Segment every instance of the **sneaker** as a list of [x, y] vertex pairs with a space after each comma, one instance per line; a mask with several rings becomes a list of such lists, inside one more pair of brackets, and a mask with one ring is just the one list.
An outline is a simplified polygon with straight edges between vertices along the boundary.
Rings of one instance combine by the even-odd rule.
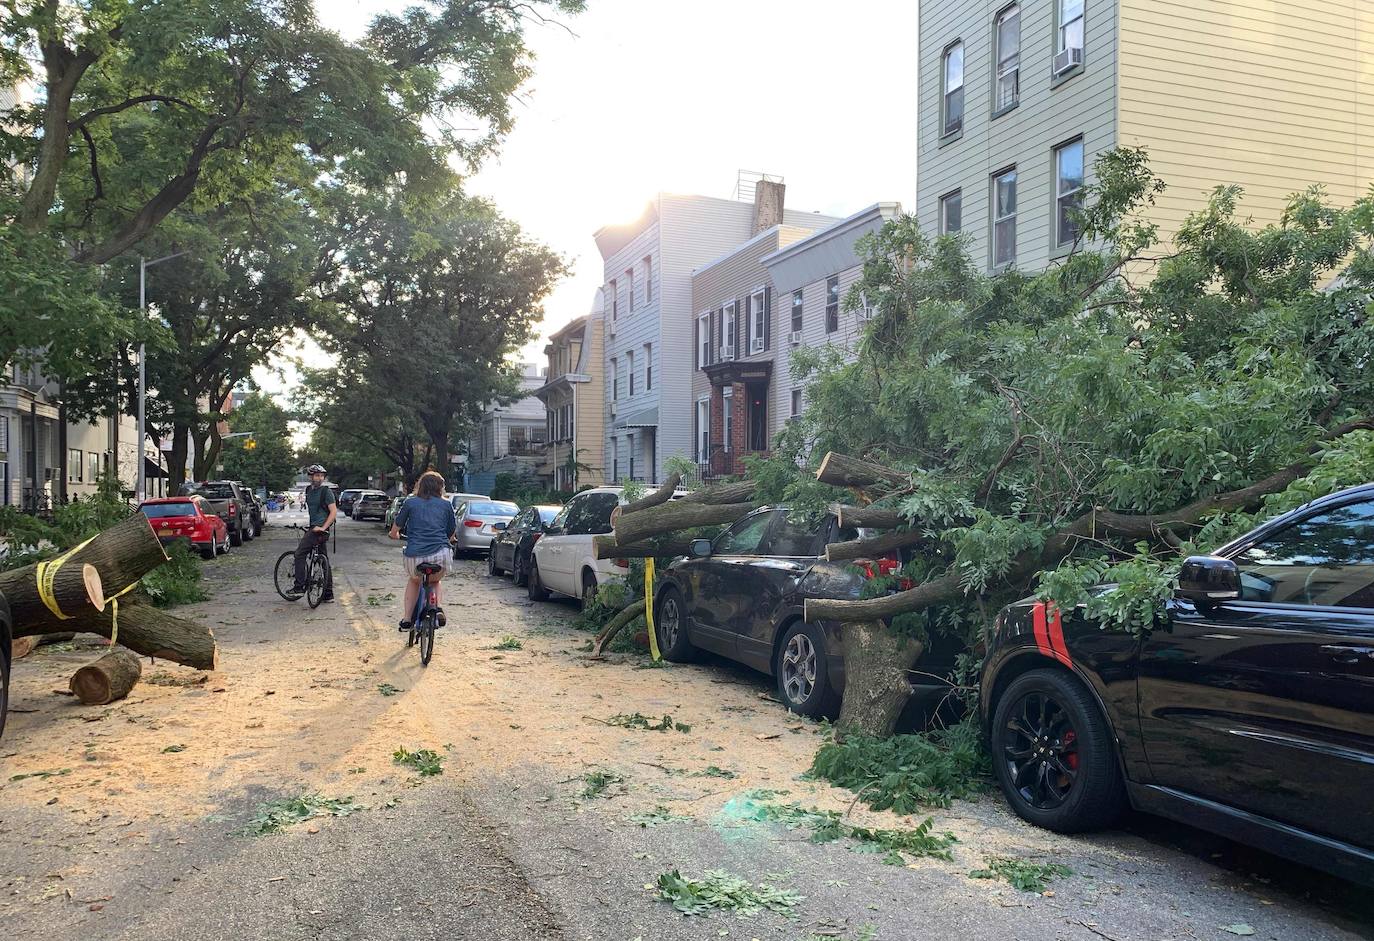
[[334, 596], [330, 595], [321, 598], [321, 604], [326, 603], [333, 603], [335, 600]]
[[407, 620], [403, 620], [399, 622], [399, 631], [403, 633], [407, 633], [414, 629], [411, 621]]
[[290, 597], [293, 600], [298, 600], [305, 595], [305, 588], [293, 587], [287, 590], [286, 595]]
[[437, 617], [437, 626], [442, 627], [446, 625], [446, 616], [442, 608], [435, 608]]

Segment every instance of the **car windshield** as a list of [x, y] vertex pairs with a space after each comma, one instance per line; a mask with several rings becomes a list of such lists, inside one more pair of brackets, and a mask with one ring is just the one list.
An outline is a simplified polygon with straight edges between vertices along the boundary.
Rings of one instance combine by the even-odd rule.
[[466, 512], [470, 515], [485, 516], [514, 517], [518, 511], [518, 508], [510, 504], [490, 502], [473, 501], [468, 504]]
[[145, 504], [140, 507], [141, 512], [150, 519], [187, 516], [192, 516], [196, 515], [194, 503], [188, 500], [170, 503], [152, 504]]
[[225, 484], [201, 484], [195, 492], [209, 499], [226, 499], [233, 498], [234, 494], [232, 486]]
[[554, 507], [541, 508], [538, 509], [539, 516], [543, 524], [547, 525], [552, 522], [562, 508]]

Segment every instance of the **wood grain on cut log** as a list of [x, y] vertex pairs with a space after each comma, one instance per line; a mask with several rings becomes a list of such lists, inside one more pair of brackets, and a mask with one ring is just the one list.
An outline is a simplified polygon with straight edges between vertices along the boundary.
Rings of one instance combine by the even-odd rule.
[[661, 487], [638, 500], [628, 503], [620, 508], [621, 515], [640, 511], [669, 501], [681, 483], [681, 475], [674, 472]]
[[[103, 597], [113, 597], [168, 560], [161, 544], [148, 521], [142, 514], [137, 514], [96, 535], [89, 543], [75, 552], [58, 570], [56, 580], [77, 610], [89, 611], [91, 604], [103, 604]], [[0, 592], [9, 602], [17, 633], [30, 634], [70, 629], [70, 623], [57, 618], [43, 603], [36, 587], [37, 566], [33, 565], [0, 572]], [[100, 600], [89, 599], [78, 605], [73, 590], [76, 581], [86, 582], [85, 565], [92, 566], [98, 577]], [[63, 613], [78, 613], [62, 605]]]
[[[57, 616], [43, 601], [39, 588], [37, 566], [26, 566], [0, 575], [0, 595], [7, 600], [15, 624], [26, 627], [39, 626], [37, 633], [61, 630], [68, 622]], [[103, 608], [105, 601], [102, 580], [96, 568], [91, 564], [69, 560], [58, 568], [53, 577], [52, 594], [59, 611], [70, 617], [84, 611]]]
[[846, 683], [841, 708], [835, 727], [840, 735], [859, 733], [880, 738], [891, 736], [911, 694], [908, 671], [924, 651], [924, 645], [913, 637], [898, 635], [880, 621], [853, 621], [844, 624], [843, 631]]
[[835, 452], [828, 452], [816, 474], [817, 481], [837, 487], [864, 488], [880, 485], [896, 488], [904, 488], [910, 485], [911, 474]]
[[613, 534], [594, 536], [594, 557], [599, 560], [623, 558], [671, 558], [689, 554], [692, 540], [679, 538], [663, 539], [653, 539], [622, 546], [616, 542]]
[[124, 698], [141, 677], [141, 659], [135, 654], [127, 650], [114, 650], [77, 670], [70, 680], [70, 690], [85, 705], [103, 705]]
[[628, 545], [645, 540], [651, 537], [698, 527], [732, 523], [757, 507], [752, 503], [710, 504], [688, 503], [683, 499], [635, 513], [618, 516], [614, 524], [614, 534], [616, 545]]
[[593, 658], [600, 657], [606, 644], [623, 628], [645, 613], [647, 604], [642, 600], [638, 600], [622, 610], [605, 625], [593, 641], [593, 646], [589, 656]]
[[41, 638], [35, 634], [34, 636], [14, 637], [11, 643], [11, 660], [14, 661], [27, 656], [39, 645]]
[[[213, 633], [200, 623], [170, 615], [148, 604], [128, 601], [127, 597], [118, 607], [118, 643], [140, 654], [170, 661], [203, 670], [212, 670], [216, 668], [217, 648]], [[68, 629], [110, 637], [112, 632], [111, 620], [113, 604], [104, 611], [88, 610], [61, 624]], [[41, 628], [36, 630], [16, 624], [15, 636], [45, 633]]]
[[870, 538], [827, 544], [825, 551], [827, 561], [834, 562], [864, 558], [868, 559], [881, 558], [894, 551], [928, 542], [928, 537], [918, 530], [901, 530]]

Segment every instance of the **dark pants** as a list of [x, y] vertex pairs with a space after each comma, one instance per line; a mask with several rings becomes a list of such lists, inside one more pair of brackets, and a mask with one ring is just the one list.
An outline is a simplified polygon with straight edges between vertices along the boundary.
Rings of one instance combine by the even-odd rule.
[[[327, 552], [328, 534], [309, 530], [302, 535], [294, 554], [294, 589], [299, 592], [304, 590], [306, 579], [306, 560], [312, 549], [318, 545], [323, 545]], [[325, 584], [323, 597], [329, 598], [333, 597], [331, 571]]]

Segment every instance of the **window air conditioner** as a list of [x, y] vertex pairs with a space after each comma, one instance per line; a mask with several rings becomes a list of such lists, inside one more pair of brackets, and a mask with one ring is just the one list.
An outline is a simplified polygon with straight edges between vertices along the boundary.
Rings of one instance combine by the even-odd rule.
[[1083, 63], [1083, 48], [1069, 47], [1057, 53], [1053, 61], [1053, 75], [1057, 76]]
[[792, 345], [800, 345], [802, 341], [802, 331], [798, 330], [790, 332], [790, 341]]
[[764, 351], [764, 341], [762, 337], [756, 337], [751, 340], [750, 349], [751, 354], [756, 354]]
[[615, 417], [617, 413], [617, 407], [616, 403], [612, 402], [609, 407], [609, 413], [611, 417]]
[[732, 361], [735, 357], [735, 348], [733, 344], [723, 344], [720, 349], [720, 356], [722, 361]]

